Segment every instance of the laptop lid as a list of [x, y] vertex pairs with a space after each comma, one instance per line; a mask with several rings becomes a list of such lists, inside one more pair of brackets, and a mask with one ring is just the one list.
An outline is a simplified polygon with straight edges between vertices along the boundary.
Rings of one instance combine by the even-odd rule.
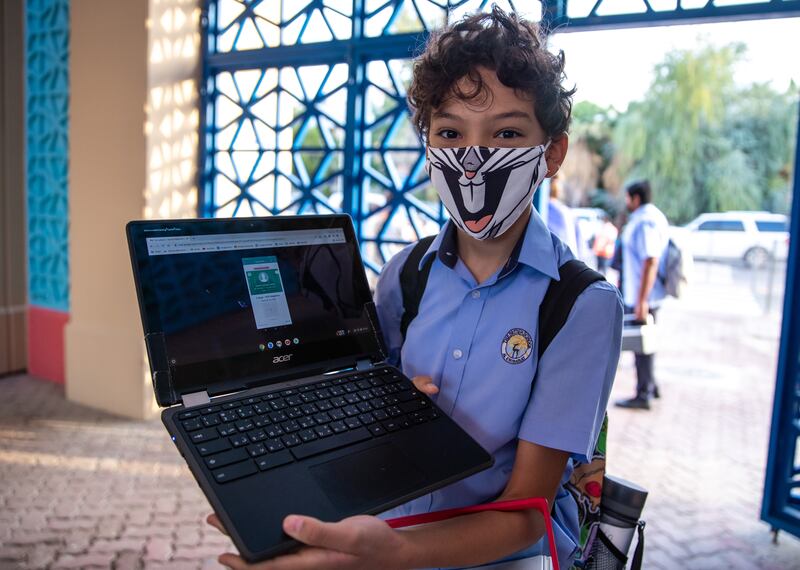
[[146, 343], [157, 400], [162, 407], [179, 402], [184, 394], [204, 391], [215, 395], [351, 367], [361, 360], [382, 361], [384, 357], [382, 337], [351, 220], [348, 215], [265, 217], [261, 218], [139, 221], [128, 223], [127, 232]]

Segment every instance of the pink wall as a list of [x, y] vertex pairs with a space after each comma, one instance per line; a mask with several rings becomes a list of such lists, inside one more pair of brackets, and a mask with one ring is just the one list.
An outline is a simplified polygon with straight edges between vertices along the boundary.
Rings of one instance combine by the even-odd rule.
[[64, 328], [69, 319], [69, 313], [32, 306], [30, 305], [28, 315], [28, 372], [33, 376], [63, 384], [65, 380], [64, 351]]

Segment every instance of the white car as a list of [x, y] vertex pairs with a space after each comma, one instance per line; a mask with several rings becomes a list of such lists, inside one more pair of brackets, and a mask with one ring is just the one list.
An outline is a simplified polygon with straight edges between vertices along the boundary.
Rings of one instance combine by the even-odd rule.
[[749, 267], [761, 267], [771, 259], [784, 260], [788, 257], [789, 231], [789, 222], [786, 216], [766, 212], [735, 211], [731, 212], [702, 214], [684, 227], [688, 235], [693, 257], [701, 259], [743, 260]]

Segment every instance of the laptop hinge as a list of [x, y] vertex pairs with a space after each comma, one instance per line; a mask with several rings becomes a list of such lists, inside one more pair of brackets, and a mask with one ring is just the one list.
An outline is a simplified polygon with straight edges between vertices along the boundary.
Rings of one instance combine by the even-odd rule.
[[208, 394], [205, 390], [200, 392], [196, 392], [182, 395], [182, 400], [184, 407], [192, 407], [196, 406], [210, 403], [210, 399]]
[[357, 360], [356, 365], [356, 369], [357, 371], [361, 371], [368, 370], [373, 367], [373, 366], [372, 362], [368, 359], [360, 359], [362, 360]]

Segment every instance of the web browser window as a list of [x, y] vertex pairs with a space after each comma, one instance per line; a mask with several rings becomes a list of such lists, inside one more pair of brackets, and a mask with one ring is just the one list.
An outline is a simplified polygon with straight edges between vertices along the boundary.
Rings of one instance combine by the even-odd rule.
[[292, 324], [290, 313], [281, 279], [279, 265], [275, 256], [264, 256], [266, 257], [244, 258], [242, 261], [249, 291], [252, 310], [257, 329], [263, 329]]

